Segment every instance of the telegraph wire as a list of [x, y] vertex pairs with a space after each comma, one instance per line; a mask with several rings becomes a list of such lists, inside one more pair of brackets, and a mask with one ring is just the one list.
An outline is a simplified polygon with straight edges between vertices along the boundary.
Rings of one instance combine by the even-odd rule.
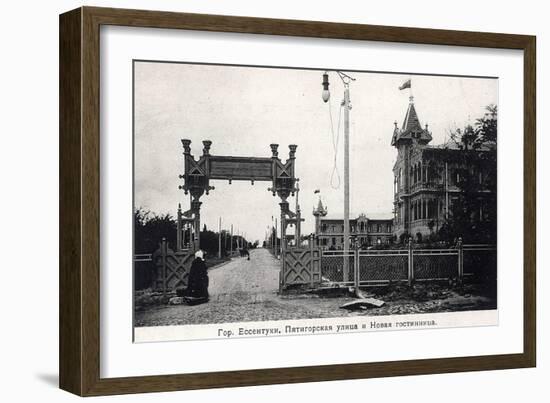
[[337, 130], [335, 134], [332, 112], [331, 99], [329, 98], [328, 106], [329, 110], [330, 124], [331, 138], [333, 147], [334, 155], [333, 162], [333, 166], [330, 177], [330, 186], [334, 189], [339, 189], [341, 182], [340, 174], [338, 170], [337, 161], [338, 149], [340, 134], [341, 121], [342, 111], [343, 105], [341, 104], [339, 109]]

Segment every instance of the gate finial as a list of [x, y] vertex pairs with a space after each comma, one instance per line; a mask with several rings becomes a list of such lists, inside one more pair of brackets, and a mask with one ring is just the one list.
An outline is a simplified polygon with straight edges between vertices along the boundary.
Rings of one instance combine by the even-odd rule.
[[203, 154], [204, 156], [209, 155], [209, 151], [212, 143], [212, 141], [208, 140], [203, 140], [202, 142], [204, 147], [203, 150]]
[[271, 149], [272, 153], [272, 158], [277, 158], [278, 156], [278, 144], [270, 144]]
[[186, 154], [190, 154], [191, 149], [190, 148], [191, 140], [187, 139], [181, 139], [182, 144], [184, 149], [184, 153]]
[[295, 159], [295, 155], [297, 147], [298, 146], [294, 144], [290, 144], [292, 145], [289, 145], [290, 152], [289, 153], [289, 158], [291, 159]]

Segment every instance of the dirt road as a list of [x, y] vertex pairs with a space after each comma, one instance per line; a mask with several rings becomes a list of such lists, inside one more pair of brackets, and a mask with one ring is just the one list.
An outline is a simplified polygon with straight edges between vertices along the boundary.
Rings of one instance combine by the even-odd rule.
[[209, 290], [211, 301], [238, 302], [238, 300], [247, 301], [268, 298], [275, 294], [278, 289], [279, 273], [280, 269], [279, 261], [272, 256], [266, 249], [255, 249], [250, 251], [250, 260], [243, 258], [235, 258], [223, 265], [215, 268], [209, 271], [209, 277], [210, 281]]

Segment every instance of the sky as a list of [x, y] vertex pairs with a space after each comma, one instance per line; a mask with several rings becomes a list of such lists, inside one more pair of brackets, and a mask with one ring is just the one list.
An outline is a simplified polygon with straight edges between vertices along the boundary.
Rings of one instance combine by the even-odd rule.
[[[134, 204], [158, 214], [170, 213], [175, 217], [178, 203], [187, 211], [190, 198], [177, 188], [183, 181], [177, 177], [183, 173], [183, 150], [180, 139], [191, 139], [191, 153], [198, 159], [202, 152], [202, 140], [212, 140], [211, 155], [271, 157], [270, 143], [279, 143], [279, 156], [284, 162], [288, 156], [288, 144], [296, 144], [296, 177], [300, 178], [299, 201], [304, 221], [302, 234], [312, 233], [314, 226], [312, 211], [318, 200], [317, 188], [330, 216], [343, 217], [343, 112], [340, 107], [344, 88], [336, 72], [329, 73], [331, 100], [324, 104], [321, 98], [323, 70], [308, 70], [277, 68], [147, 62], [137, 61], [134, 66]], [[363, 213], [373, 218], [384, 216], [392, 217], [393, 199], [393, 166], [398, 151], [390, 145], [395, 121], [401, 126], [412, 94], [422, 128], [427, 123], [433, 137], [432, 146], [448, 140], [449, 131], [473, 122], [484, 114], [486, 105], [498, 103], [498, 79], [359, 72], [346, 72], [356, 79], [350, 85], [350, 209], [352, 217]], [[222, 220], [222, 228], [246, 235], [247, 239], [263, 241], [274, 219], [280, 216], [279, 199], [268, 192], [271, 182], [229, 182], [216, 180], [210, 182], [216, 189], [202, 196], [201, 219], [209, 229], [217, 230], [220, 216]], [[413, 89], [399, 90], [399, 86], [410, 78]], [[332, 175], [335, 156], [340, 182]], [[294, 211], [295, 198], [288, 199]], [[335, 137], [339, 139], [335, 152]]]

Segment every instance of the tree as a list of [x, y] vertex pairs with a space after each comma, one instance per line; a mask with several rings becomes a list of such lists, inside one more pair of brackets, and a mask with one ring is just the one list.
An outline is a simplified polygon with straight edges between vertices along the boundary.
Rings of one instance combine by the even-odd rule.
[[176, 243], [176, 235], [177, 227], [175, 219], [169, 214], [158, 215], [140, 207], [134, 210], [134, 251], [136, 254], [143, 253], [151, 253], [157, 249], [163, 238], [165, 238], [171, 247], [175, 249]]
[[[206, 230], [206, 224], [203, 230], [200, 235], [200, 249], [204, 250], [208, 256], [212, 257], [217, 256], [218, 252], [219, 242], [218, 237], [218, 233], [212, 231]], [[222, 242], [222, 248], [224, 246]]]
[[[146, 254], [153, 253], [159, 246], [164, 237], [173, 249], [176, 244], [176, 223], [173, 217], [169, 214], [159, 215], [153, 213], [140, 207], [134, 210], [134, 254]], [[153, 262], [143, 261], [134, 263], [134, 286], [136, 290], [147, 288], [152, 285], [155, 277], [155, 266]]]
[[456, 142], [461, 152], [453, 151], [453, 153], [458, 162], [456, 171], [452, 173], [457, 179], [456, 184], [460, 191], [456, 200], [453, 204], [448, 218], [439, 231], [440, 238], [449, 242], [454, 242], [461, 236], [465, 242], [480, 242], [495, 243], [497, 234], [496, 228], [497, 216], [497, 155], [496, 151], [497, 131], [497, 106], [489, 105], [485, 114], [482, 118], [476, 120], [474, 126], [468, 125], [462, 130], [458, 130], [451, 136]]
[[[140, 207], [134, 211], [134, 249], [136, 254], [145, 253], [153, 253], [158, 247], [164, 237], [168, 243], [170, 248], [175, 249], [177, 240], [177, 224], [176, 219], [169, 214], [159, 215], [150, 211]], [[216, 256], [218, 252], [219, 244], [218, 232], [209, 231], [204, 223], [200, 236], [201, 249], [207, 252], [208, 256]], [[238, 238], [240, 243], [246, 242], [243, 237], [234, 237], [234, 247], [236, 246], [235, 239]], [[222, 241], [222, 255], [225, 255], [226, 243]], [[225, 238], [228, 236], [226, 232]], [[222, 231], [222, 237], [224, 236]]]

